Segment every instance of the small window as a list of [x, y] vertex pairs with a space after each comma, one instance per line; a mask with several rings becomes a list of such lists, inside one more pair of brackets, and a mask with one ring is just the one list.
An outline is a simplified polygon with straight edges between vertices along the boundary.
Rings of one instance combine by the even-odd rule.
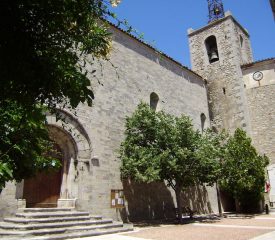
[[209, 60], [209, 63], [213, 63], [214, 62], [219, 61], [219, 56], [217, 44], [216, 37], [212, 35], [213, 36], [209, 36], [205, 41], [205, 44]]
[[240, 45], [242, 49], [243, 46], [243, 38], [240, 34]]
[[200, 117], [201, 121], [201, 127], [202, 133], [204, 131], [205, 127], [205, 125], [206, 117], [204, 113], [201, 113]]
[[154, 92], [153, 91], [150, 95], [150, 105], [151, 109], [156, 110], [157, 108], [158, 103], [159, 99], [158, 95]]

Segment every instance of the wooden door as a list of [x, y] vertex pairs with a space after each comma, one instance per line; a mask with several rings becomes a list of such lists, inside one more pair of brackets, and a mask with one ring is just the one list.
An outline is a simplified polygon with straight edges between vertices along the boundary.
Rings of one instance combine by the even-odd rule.
[[[42, 208], [57, 207], [57, 200], [59, 199], [62, 179], [62, 168], [58, 170], [50, 170], [38, 173], [35, 177], [28, 179], [24, 179], [24, 189], [23, 198], [26, 199], [26, 204], [28, 208], [35, 208], [33, 207]], [[62, 157], [61, 152], [58, 146], [55, 146], [55, 152], [54, 157], [62, 161]], [[56, 155], [56, 149], [59, 152]], [[52, 153], [49, 154], [53, 155]]]
[[57, 201], [60, 196], [61, 178], [61, 170], [54, 172], [42, 172], [38, 174], [33, 178], [29, 179], [25, 179], [24, 184], [24, 199], [26, 199], [26, 201], [27, 207], [31, 208], [36, 207], [42, 207], [40, 208], [47, 207], [57, 207]]

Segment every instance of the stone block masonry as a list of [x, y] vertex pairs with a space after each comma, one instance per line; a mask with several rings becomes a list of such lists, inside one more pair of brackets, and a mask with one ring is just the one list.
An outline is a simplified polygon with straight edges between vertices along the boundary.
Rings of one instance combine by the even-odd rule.
[[[208, 90], [210, 114], [212, 122], [212, 125], [219, 129], [223, 129], [224, 128], [232, 132], [238, 127], [244, 128], [249, 134], [250, 132], [249, 113], [247, 107], [247, 102], [244, 87], [242, 83], [242, 74], [240, 65], [244, 62], [248, 61], [252, 61], [252, 54], [249, 39], [249, 35], [231, 15], [227, 13], [225, 18], [216, 21], [211, 23], [205, 27], [195, 31], [189, 31], [189, 40], [191, 56], [192, 68], [195, 71], [208, 81], [207, 86]], [[209, 55], [205, 40], [211, 36], [215, 36], [217, 47], [218, 61], [210, 63]]]

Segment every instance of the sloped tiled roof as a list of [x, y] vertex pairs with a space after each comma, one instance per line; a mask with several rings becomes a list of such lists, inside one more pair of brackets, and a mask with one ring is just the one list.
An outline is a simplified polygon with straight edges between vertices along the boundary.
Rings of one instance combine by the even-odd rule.
[[248, 68], [257, 64], [263, 63], [266, 62], [270, 62], [275, 61], [275, 58], [266, 58], [268, 59], [259, 60], [254, 62], [248, 63], [241, 65], [241, 68]]

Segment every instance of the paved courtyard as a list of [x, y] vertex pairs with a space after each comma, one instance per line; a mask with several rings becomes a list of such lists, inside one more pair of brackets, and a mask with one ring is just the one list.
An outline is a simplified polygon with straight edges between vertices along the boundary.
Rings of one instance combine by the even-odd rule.
[[258, 215], [250, 218], [236, 217], [238, 218], [211, 219], [200, 219], [194, 222], [180, 225], [174, 224], [153, 224], [145, 226], [137, 225], [134, 232], [123, 234], [119, 234], [97, 237], [84, 238], [87, 240], [161, 240], [253, 240], [275, 240], [275, 214], [271, 214], [269, 215]]

